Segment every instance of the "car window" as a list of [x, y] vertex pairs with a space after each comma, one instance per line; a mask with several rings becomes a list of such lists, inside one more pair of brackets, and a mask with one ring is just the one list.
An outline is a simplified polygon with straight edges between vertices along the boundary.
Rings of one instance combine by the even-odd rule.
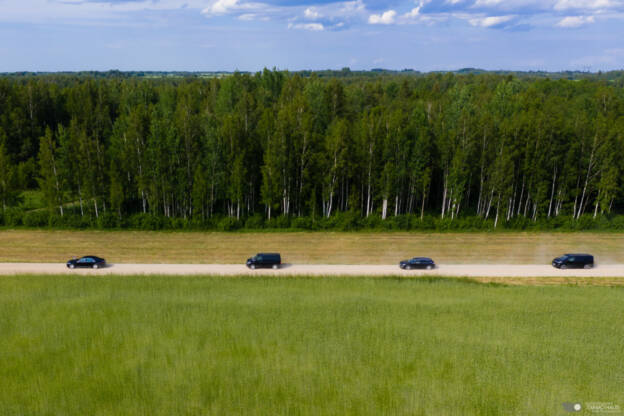
[[257, 256], [257, 261], [262, 261], [263, 259], [263, 257], [261, 256]]
[[573, 262], [575, 261], [575, 257], [570, 257], [569, 256], [568, 261]]

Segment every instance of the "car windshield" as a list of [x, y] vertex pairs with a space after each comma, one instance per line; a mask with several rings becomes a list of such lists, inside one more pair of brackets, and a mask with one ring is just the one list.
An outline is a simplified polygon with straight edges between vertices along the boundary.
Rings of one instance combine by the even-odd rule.
[[565, 255], [558, 258], [558, 259], [562, 261], [566, 261], [569, 257], [570, 256]]

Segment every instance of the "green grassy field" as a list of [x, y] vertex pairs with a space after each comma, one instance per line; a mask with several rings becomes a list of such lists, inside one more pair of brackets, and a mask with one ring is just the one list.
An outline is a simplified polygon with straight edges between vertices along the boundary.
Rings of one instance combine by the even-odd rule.
[[477, 284], [453, 279], [345, 278], [275, 278], [163, 277], [3, 276], [0, 285], [0, 415], [166, 415], [181, 414], [302, 415], [551, 415], [564, 414], [562, 402], [610, 401], [624, 407], [624, 330], [621, 323], [623, 288], [585, 287], [513, 287]]
[[114, 263], [242, 263], [256, 252], [281, 252], [283, 261], [296, 264], [394, 264], [403, 259], [415, 256], [429, 256], [441, 264], [468, 263], [550, 264], [551, 259], [566, 252], [589, 252], [595, 255], [599, 264], [624, 263], [624, 234], [614, 233], [527, 233], [523, 232], [495, 233], [419, 233], [396, 232], [388, 233], [342, 232], [280, 232], [256, 233], [103, 231], [0, 230], [0, 262], [65, 262], [69, 257], [90, 254], [99, 255]]

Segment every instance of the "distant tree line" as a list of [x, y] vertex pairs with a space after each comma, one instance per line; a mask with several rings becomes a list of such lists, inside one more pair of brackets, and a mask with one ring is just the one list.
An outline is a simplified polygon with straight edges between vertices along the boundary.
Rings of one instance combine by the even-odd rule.
[[102, 215], [122, 219], [137, 214], [166, 218], [180, 218], [200, 224], [218, 218], [240, 220], [252, 217], [269, 221], [277, 217], [322, 219], [347, 213], [354, 218], [389, 218], [408, 215], [421, 220], [429, 214], [450, 221], [471, 216], [492, 222], [494, 227], [521, 218], [525, 221], [564, 217], [577, 220], [584, 215], [595, 217], [624, 211], [622, 172], [624, 168], [624, 91], [617, 83], [601, 80], [548, 80], [486, 74], [385, 75], [347, 81], [266, 70], [256, 74], [235, 73], [224, 78], [143, 79], [125, 77], [0, 77], [0, 200], [3, 214], [20, 204], [20, 196], [24, 190], [40, 190], [54, 214], [98, 218]]

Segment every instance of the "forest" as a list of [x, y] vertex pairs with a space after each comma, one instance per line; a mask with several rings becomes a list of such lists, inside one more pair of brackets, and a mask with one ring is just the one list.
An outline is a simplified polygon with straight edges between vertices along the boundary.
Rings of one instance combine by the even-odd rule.
[[[361, 77], [320, 77], [315, 74], [265, 70], [257, 73], [235, 73], [213, 78], [45, 75], [0, 77], [0, 225], [136, 228], [327, 228], [348, 229], [384, 227], [406, 229], [451, 228], [525, 228], [538, 223], [550, 227], [590, 224], [624, 225], [624, 184], [621, 179], [624, 164], [624, 90], [621, 82], [602, 78], [573, 80], [494, 74], [398, 73]], [[24, 195], [40, 195], [42, 208], [25, 207]]]

